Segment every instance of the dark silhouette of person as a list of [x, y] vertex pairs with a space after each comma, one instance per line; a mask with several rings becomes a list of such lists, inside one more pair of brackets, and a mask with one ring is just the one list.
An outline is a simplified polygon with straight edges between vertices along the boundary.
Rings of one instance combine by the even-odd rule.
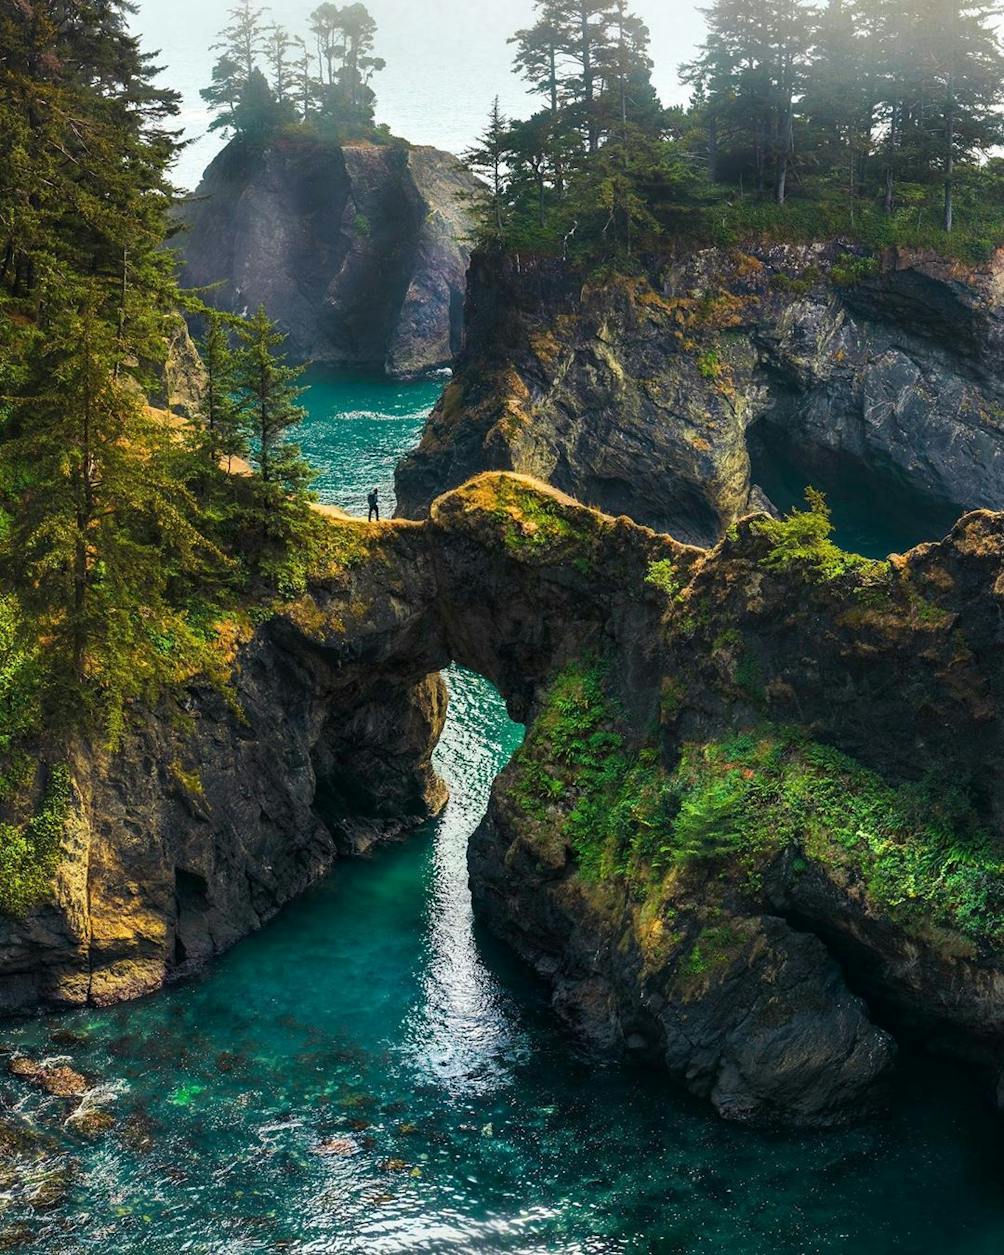
[[369, 516], [369, 522], [380, 521], [379, 494], [379, 490], [375, 487], [368, 496]]

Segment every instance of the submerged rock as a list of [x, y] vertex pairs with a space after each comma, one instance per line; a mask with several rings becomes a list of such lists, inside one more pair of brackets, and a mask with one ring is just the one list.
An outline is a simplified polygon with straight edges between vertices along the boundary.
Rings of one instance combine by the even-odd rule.
[[25, 1056], [16, 1056], [7, 1063], [10, 1075], [28, 1082], [56, 1097], [65, 1098], [81, 1097], [91, 1086], [87, 1078], [66, 1065], [39, 1063]]
[[360, 1146], [351, 1138], [344, 1137], [326, 1140], [314, 1147], [314, 1153], [323, 1156], [352, 1157], [360, 1153]]
[[98, 1107], [84, 1107], [73, 1114], [67, 1119], [66, 1124], [67, 1129], [88, 1141], [96, 1140], [116, 1127], [117, 1121], [111, 1113]]
[[471, 201], [481, 186], [456, 158], [432, 148], [393, 144], [356, 143], [339, 146], [304, 134], [281, 136], [263, 153], [233, 141], [210, 166], [194, 198], [182, 211], [186, 230], [179, 243], [184, 286], [222, 285], [206, 297], [221, 308], [240, 313], [263, 303], [288, 336], [292, 356], [335, 366], [381, 370], [405, 378], [450, 365], [460, 344], [463, 302], [473, 224]]

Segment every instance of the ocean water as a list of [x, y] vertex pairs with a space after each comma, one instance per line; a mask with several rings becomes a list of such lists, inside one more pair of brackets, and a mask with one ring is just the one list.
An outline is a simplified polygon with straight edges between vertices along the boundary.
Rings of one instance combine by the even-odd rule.
[[[0, 1248], [53, 1255], [292, 1252], [361, 1255], [402, 1252], [708, 1253], [712, 1255], [998, 1255], [1004, 1247], [1004, 1129], [972, 1076], [947, 1064], [904, 1057], [885, 1118], [826, 1135], [768, 1134], [726, 1125], [661, 1076], [593, 1058], [560, 1028], [534, 978], [473, 925], [465, 862], [466, 842], [484, 811], [491, 782], [522, 737], [487, 682], [454, 669], [451, 719], [437, 758], [454, 794], [447, 812], [409, 841], [361, 862], [340, 864], [326, 881], [199, 976], [136, 1004], [5, 1026], [2, 1047], [42, 1057], [65, 1057], [96, 1083], [89, 1100], [114, 1114], [116, 1128], [91, 1145], [63, 1129], [68, 1106], [0, 1074], [0, 1109], [15, 1110], [55, 1140], [46, 1160], [0, 1192]], [[414, 439], [437, 384], [402, 385], [314, 372], [303, 445], [324, 470], [322, 493], [335, 504], [358, 511], [374, 482], [391, 495], [393, 461]], [[28, 1200], [54, 1171], [69, 1185], [60, 1207], [39, 1213]]]

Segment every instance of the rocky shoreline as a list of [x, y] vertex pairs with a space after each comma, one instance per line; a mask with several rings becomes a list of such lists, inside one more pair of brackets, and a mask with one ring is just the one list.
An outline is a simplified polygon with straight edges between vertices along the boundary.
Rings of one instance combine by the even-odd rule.
[[[472, 885], [481, 915], [553, 984], [557, 1009], [600, 1042], [651, 1057], [730, 1118], [820, 1126], [854, 1116], [879, 1089], [894, 1053], [888, 1030], [916, 1031], [993, 1072], [1004, 1036], [1004, 979], [998, 898], [1004, 783], [1000, 770], [1000, 599], [1004, 581], [1004, 515], [974, 512], [944, 541], [881, 564], [849, 559], [833, 546], [790, 552], [766, 515], [747, 519], [713, 550], [703, 550], [584, 507], [536, 481], [489, 474], [440, 499], [425, 524], [336, 521], [339, 556], [300, 599], [254, 630], [235, 655], [238, 713], [217, 694], [194, 688], [179, 710], [144, 717], [113, 758], [82, 744], [72, 754], [73, 807], [53, 899], [0, 929], [0, 989], [5, 1010], [115, 1002], [155, 989], [181, 965], [211, 957], [256, 928], [345, 854], [433, 813], [445, 798], [429, 764], [445, 715], [437, 672], [453, 660], [491, 679], [529, 733], [526, 746], [496, 784], [490, 815], [471, 846]], [[911, 790], [934, 771], [971, 784], [962, 809], [936, 830], [919, 821]], [[836, 793], [872, 817], [847, 833], [803, 801]], [[759, 808], [719, 809], [721, 789], [755, 789]], [[595, 674], [586, 707], [566, 686], [580, 669]], [[765, 815], [762, 831], [735, 830], [735, 814]], [[579, 729], [563, 742], [555, 710]]]

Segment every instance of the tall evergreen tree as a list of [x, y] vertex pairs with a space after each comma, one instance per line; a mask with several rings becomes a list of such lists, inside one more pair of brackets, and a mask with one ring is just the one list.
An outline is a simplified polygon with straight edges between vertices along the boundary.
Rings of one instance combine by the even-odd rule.
[[501, 111], [499, 96], [495, 96], [489, 115], [487, 125], [472, 148], [465, 155], [465, 159], [470, 167], [486, 179], [489, 189], [489, 211], [490, 231], [497, 243], [503, 238], [505, 222], [506, 161], [510, 151], [509, 121]]
[[240, 324], [238, 330], [240, 345], [236, 358], [234, 376], [241, 408], [252, 432], [252, 459], [267, 490], [264, 496], [267, 509], [271, 509], [282, 494], [301, 491], [309, 480], [309, 471], [301, 457], [299, 447], [285, 438], [288, 431], [303, 420], [306, 412], [296, 404], [303, 390], [299, 383], [304, 369], [288, 365], [282, 350], [287, 337], [272, 324], [263, 306], [255, 314]]
[[933, 160], [941, 176], [943, 191], [943, 228], [947, 233], [953, 230], [957, 165], [983, 156], [1004, 138], [1000, 108], [1004, 102], [1004, 56], [992, 21], [1000, 12], [999, 6], [986, 0], [923, 0], [921, 27], [926, 35], [923, 57], [926, 94], [931, 104], [926, 124], [932, 135]]
[[559, 67], [563, 37], [564, 14], [559, 0], [536, 0], [535, 7], [537, 19], [533, 26], [519, 31], [508, 41], [518, 47], [514, 65], [533, 91], [545, 96], [552, 117], [557, 116], [562, 100], [562, 86]]
[[215, 115], [208, 126], [211, 131], [220, 130], [235, 132], [238, 128], [238, 109], [243, 91], [247, 82], [238, 63], [229, 54], [224, 54], [214, 64], [211, 84], [200, 91], [200, 95]]
[[277, 24], [268, 27], [265, 33], [264, 51], [270, 69], [272, 91], [277, 101], [281, 104], [293, 98], [293, 74], [292, 53], [294, 42], [289, 33], [284, 27]]
[[370, 85], [373, 75], [385, 68], [385, 61], [373, 54], [377, 25], [363, 3], [354, 3], [341, 10], [339, 16], [339, 28], [342, 38], [341, 50], [343, 65], [338, 79], [342, 100], [353, 118], [371, 119], [374, 96]]
[[575, 102], [589, 153], [595, 153], [600, 145], [601, 131], [597, 108], [597, 102], [600, 91], [603, 64], [609, 62], [613, 43], [612, 28], [614, 17], [611, 0], [557, 0], [556, 13], [560, 38], [559, 49], [572, 67], [572, 73], [565, 82], [569, 98]]
[[198, 570], [213, 550], [199, 533], [194, 500], [174, 476], [175, 441], [169, 429], [147, 407], [141, 393], [116, 370], [121, 350], [118, 328], [106, 320], [102, 288], [92, 281], [79, 283], [65, 295], [36, 340], [25, 394], [17, 400], [0, 449], [0, 468], [9, 523], [0, 554], [6, 587], [17, 590], [25, 630], [33, 636], [57, 681], [64, 705], [75, 706], [84, 698], [90, 712], [102, 715], [113, 740], [119, 731], [125, 701], [154, 696], [164, 684], [184, 676], [198, 655], [198, 646], [170, 595], [172, 579]]
[[855, 0], [829, 0], [817, 19], [811, 65], [801, 103], [814, 169], [825, 179], [832, 177], [846, 194], [852, 220], [872, 145], [876, 100], [876, 55], [874, 42], [862, 34]]
[[211, 469], [224, 465], [230, 470], [233, 459], [245, 457], [249, 450], [244, 417], [237, 399], [236, 359], [231, 343], [228, 319], [218, 311], [207, 309], [205, 313], [206, 329], [198, 344], [200, 356], [205, 372], [205, 383], [198, 412], [199, 436], [204, 455]]
[[245, 84], [249, 81], [266, 46], [267, 32], [265, 21], [266, 10], [255, 6], [250, 0], [239, 0], [238, 4], [228, 12], [229, 25], [223, 30], [218, 48], [238, 65]]

